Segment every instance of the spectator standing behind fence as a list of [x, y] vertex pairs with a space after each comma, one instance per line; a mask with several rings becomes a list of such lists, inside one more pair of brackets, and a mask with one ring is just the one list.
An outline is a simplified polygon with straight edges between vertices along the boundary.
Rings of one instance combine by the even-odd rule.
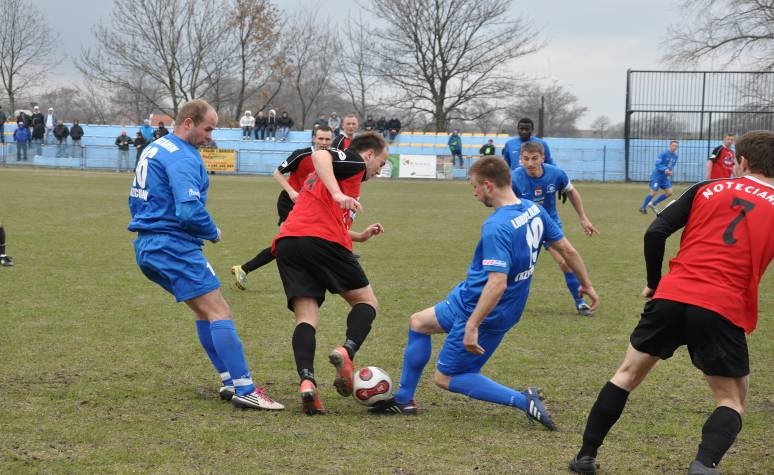
[[135, 169], [143, 151], [148, 144], [148, 142], [143, 135], [142, 132], [138, 131], [134, 140], [134, 146], [136, 150]]
[[463, 168], [462, 145], [462, 141], [458, 130], [454, 129], [448, 140], [448, 144], [453, 161], [455, 167], [459, 158], [459, 168]]
[[130, 165], [129, 156], [129, 148], [133, 143], [132, 139], [128, 136], [126, 131], [122, 130], [120, 135], [115, 139], [115, 144], [118, 148], [118, 164], [117, 171], [121, 171], [123, 169], [128, 169]]
[[340, 134], [341, 119], [336, 112], [332, 112], [328, 119], [328, 125], [331, 129], [334, 135], [335, 136]]
[[240, 126], [242, 129], [242, 140], [250, 140], [252, 136], [253, 129], [255, 125], [255, 117], [253, 117], [250, 110], [246, 110], [243, 115], [240, 119]]
[[[154, 130], [150, 124], [150, 119], [145, 119], [142, 125], [139, 130], [142, 134], [147, 143], [151, 143], [154, 139]], [[72, 129], [71, 131], [71, 138], [72, 136]]]
[[[35, 124], [36, 120], [45, 126], [45, 117], [40, 111], [39, 106], [33, 106], [33, 112], [31, 116], [29, 116], [29, 122], [25, 124], [29, 128]], [[45, 134], [45, 129], [44, 132]]]
[[707, 161], [706, 170], [706, 179], [726, 179], [731, 177], [733, 173], [733, 169], [735, 158], [735, 154], [732, 148], [735, 138], [734, 134], [726, 134], [722, 144], [716, 147], [712, 152]]
[[493, 143], [493, 139], [489, 139], [487, 143], [482, 146], [479, 150], [479, 154], [482, 156], [488, 156], [495, 155], [495, 151], [496, 149]]
[[26, 128], [30, 128], [32, 125], [32, 121], [30, 116], [23, 111], [20, 111], [16, 118], [16, 123], [22, 122]]
[[44, 140], [46, 128], [43, 122], [42, 113], [39, 117], [35, 117], [33, 120], [32, 130], [31, 132], [32, 142], [36, 144], [36, 156], [42, 156], [42, 145]]
[[165, 128], [164, 122], [160, 121], [158, 124], [158, 128], [154, 131], [153, 137], [155, 141], [159, 138], [166, 136], [169, 132], [169, 130]]
[[3, 110], [2, 111], [2, 107], [0, 104], [0, 143], [4, 144], [5, 142], [5, 138], [4, 127], [5, 123], [7, 120], [7, 116]]
[[[70, 129], [71, 147], [71, 156], [81, 158], [83, 157], [83, 146], [81, 140], [84, 134], [83, 128], [80, 126], [78, 121], [76, 119]], [[78, 148], [77, 151], [77, 156], [76, 153], [76, 147]]]
[[31, 136], [29, 130], [25, 125], [23, 121], [19, 121], [17, 124], [17, 128], [14, 132], [13, 137], [16, 142], [17, 152], [17, 161], [28, 161], [28, 145], [30, 141]]
[[57, 150], [56, 157], [59, 158], [65, 157], [67, 154], [66, 147], [67, 149], [67, 138], [70, 132], [67, 126], [65, 126], [62, 120], [58, 120], [53, 130], [53, 134], [57, 142]]
[[267, 118], [263, 111], [259, 111], [255, 120], [254, 136], [256, 140], [260, 140], [261, 141], [265, 139], [267, 126]]
[[376, 130], [376, 123], [373, 118], [372, 115], [368, 114], [366, 120], [363, 125], [363, 129], [367, 132]]
[[387, 138], [388, 132], [388, 123], [385, 116], [381, 116], [376, 122], [376, 130], [382, 134], [384, 138]]
[[53, 142], [51, 138], [53, 134], [54, 128], [56, 127], [57, 121], [56, 115], [54, 112], [53, 108], [49, 108], [47, 114], [45, 118], [45, 145], [49, 145]]
[[394, 117], [389, 120], [388, 124], [388, 138], [392, 143], [395, 139], [400, 133], [401, 127], [401, 123], [399, 119]]
[[275, 109], [270, 109], [267, 117], [266, 134], [266, 140], [274, 141], [276, 137], [277, 120], [276, 113]]
[[280, 137], [280, 141], [284, 142], [288, 140], [289, 130], [293, 127], [294, 123], [293, 119], [289, 116], [287, 111], [283, 111], [280, 117], [277, 121], [277, 126], [279, 130]]

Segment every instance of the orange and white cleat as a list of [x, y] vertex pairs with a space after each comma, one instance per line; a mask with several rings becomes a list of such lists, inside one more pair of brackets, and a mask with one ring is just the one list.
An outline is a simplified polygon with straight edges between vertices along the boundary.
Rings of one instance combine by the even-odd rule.
[[319, 396], [319, 392], [314, 382], [310, 380], [306, 379], [301, 382], [299, 391], [301, 396], [302, 411], [308, 415], [324, 414], [325, 410], [322, 406]]
[[329, 361], [336, 367], [336, 375], [334, 380], [334, 384], [339, 394], [345, 397], [351, 396], [353, 389], [353, 385], [354, 365], [348, 354], [347, 350], [342, 346], [333, 350], [329, 356]]

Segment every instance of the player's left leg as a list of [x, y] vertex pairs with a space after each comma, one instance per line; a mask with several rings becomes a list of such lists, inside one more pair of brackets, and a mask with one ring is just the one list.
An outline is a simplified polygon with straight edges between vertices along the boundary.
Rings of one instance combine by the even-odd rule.
[[672, 196], [673, 192], [671, 185], [671, 184], [669, 186], [663, 189], [663, 193], [653, 200], [651, 204], [651, 205], [654, 209], [658, 204]]
[[371, 286], [367, 285], [357, 289], [344, 291], [339, 294], [350, 304], [351, 309], [347, 317], [347, 325], [345, 339], [343, 345], [334, 349], [329, 356], [330, 361], [336, 368], [336, 376], [334, 380], [334, 384], [339, 394], [345, 397], [351, 395], [352, 389], [354, 370], [353, 358], [366, 339], [371, 330], [378, 306], [378, 301]]
[[576, 309], [581, 316], [592, 316], [593, 314], [591, 308], [578, 293], [580, 286], [580, 282], [565, 261], [560, 252], [552, 247], [547, 247], [548, 251], [563, 272], [567, 287], [574, 301]]
[[319, 304], [316, 298], [310, 297], [295, 297], [292, 301], [293, 310], [296, 318], [296, 325], [292, 339], [293, 352], [300, 380], [300, 392], [303, 412], [309, 415], [319, 414], [324, 412], [320, 399], [314, 372], [314, 358], [316, 350], [316, 329], [319, 323]]
[[251, 272], [275, 260], [275, 257], [272, 253], [271, 245], [258, 253], [255, 257], [241, 265], [232, 266], [231, 272], [234, 277], [234, 284], [237, 289], [242, 290], [246, 290], [246, 276]]
[[13, 266], [13, 262], [11, 257], [6, 254], [6, 236], [5, 229], [2, 223], [0, 221], [0, 266], [8, 267]]
[[641, 214], [646, 214], [647, 212], [646, 208], [650, 203], [657, 193], [659, 189], [659, 185], [658, 180], [651, 179], [649, 185], [649, 193], [645, 197], [641, 206], [639, 210]]

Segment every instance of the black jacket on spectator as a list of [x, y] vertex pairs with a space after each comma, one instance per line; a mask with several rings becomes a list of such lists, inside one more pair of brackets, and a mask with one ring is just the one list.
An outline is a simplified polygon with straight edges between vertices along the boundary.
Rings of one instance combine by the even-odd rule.
[[389, 130], [395, 129], [399, 134], [401, 127], [401, 123], [399, 119], [395, 118], [391, 119], [390, 119], [387, 125]]
[[386, 119], [383, 117], [376, 121], [376, 130], [381, 131], [386, 130], [387, 128], [387, 123]]
[[115, 143], [115, 145], [118, 146], [119, 150], [128, 150], [130, 145], [134, 144], [133, 143], [132, 139], [127, 135], [120, 135], [116, 138]]
[[266, 116], [262, 116], [264, 117], [256, 117], [255, 120], [255, 127], [258, 128], [264, 128], [267, 126], [268, 120]]
[[35, 122], [32, 128], [32, 139], [38, 139], [43, 140], [45, 136], [45, 125], [41, 122], [37, 121], [39, 122]]
[[371, 131], [377, 128], [376, 123], [371, 117], [371, 119], [367, 119], [364, 124], [363, 127], [365, 131]]
[[20, 112], [16, 119], [16, 123], [22, 122], [27, 128], [31, 127], [32, 123], [31, 118], [30, 116], [23, 112]]
[[277, 120], [277, 127], [285, 127], [292, 128], [294, 124], [293, 118], [280, 116]]
[[84, 132], [81, 126], [77, 124], [74, 124], [70, 129], [70, 135], [72, 140], [79, 140], [83, 137], [84, 133]]
[[164, 136], [168, 134], [169, 130], [162, 125], [157, 129], [155, 130], [153, 135], [154, 139], [155, 140]]
[[39, 112], [37, 113], [33, 113], [31, 116], [31, 122], [33, 125], [38, 121], [45, 126], [45, 118], [43, 114]]
[[57, 140], [65, 140], [70, 134], [69, 135], [69, 130], [65, 125], [61, 124], [57, 124], [54, 128], [53, 132], [54, 136]]

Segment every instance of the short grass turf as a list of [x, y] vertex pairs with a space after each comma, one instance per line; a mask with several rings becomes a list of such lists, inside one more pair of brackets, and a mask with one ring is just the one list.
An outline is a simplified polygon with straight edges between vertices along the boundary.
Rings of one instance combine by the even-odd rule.
[[[643, 305], [639, 295], [644, 283], [642, 234], [654, 215], [642, 216], [637, 211], [647, 187], [642, 184], [578, 183], [588, 214], [603, 234], [586, 239], [569, 204], [560, 207], [567, 234], [584, 258], [603, 303], [594, 318], [577, 317], [559, 270], [547, 255], [541, 257], [526, 312], [484, 369], [485, 374], [517, 389], [540, 386], [560, 431], [553, 433], [528, 423], [523, 413], [438, 390], [432, 385], [433, 357], [416, 393], [421, 413], [416, 417], [369, 417], [362, 406], [336, 395], [326, 354], [343, 340], [347, 308], [337, 296], [329, 296], [321, 311], [316, 370], [328, 415], [311, 418], [300, 413], [290, 339], [294, 326], [274, 263], [249, 275], [247, 292], [233, 289], [228, 268], [244, 262], [268, 244], [276, 232], [276, 183], [265, 177], [212, 176], [208, 207], [225, 234], [222, 243], [206, 245], [206, 254], [223, 282], [255, 380], [288, 407], [283, 413], [237, 411], [217, 397], [218, 380], [198, 343], [190, 310], [141, 275], [134, 261], [126, 200], [131, 174], [0, 168], [0, 218], [8, 230], [8, 250], [17, 266], [0, 269], [0, 473], [376, 473], [403, 474], [444, 473], [562, 473], [579, 446], [586, 416], [599, 390], [618, 365]], [[387, 233], [355, 248], [381, 303], [374, 329], [355, 362], [380, 366], [398, 380], [409, 315], [436, 303], [464, 276], [482, 223], [489, 211], [473, 198], [470, 186], [464, 182], [375, 181], [363, 184], [362, 211], [354, 228], [381, 221]], [[683, 473], [695, 453], [703, 423], [714, 404], [701, 374], [693, 368], [683, 348], [671, 360], [659, 364], [631, 400], [600, 452], [601, 473]], [[725, 474], [774, 473], [771, 430], [774, 419], [773, 317], [774, 277], [770, 271], [760, 285], [760, 327], [749, 339], [752, 376], [743, 430], [721, 466]], [[668, 254], [675, 253], [678, 235], [669, 241]], [[434, 358], [444, 338], [433, 337]]]

